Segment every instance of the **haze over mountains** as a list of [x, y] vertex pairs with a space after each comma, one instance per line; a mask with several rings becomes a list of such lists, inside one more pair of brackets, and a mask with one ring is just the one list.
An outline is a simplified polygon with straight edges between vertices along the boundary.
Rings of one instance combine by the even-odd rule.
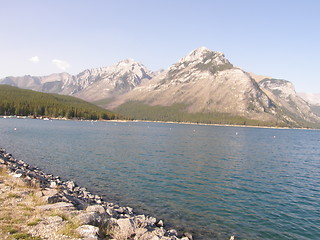
[[182, 58], [166, 70], [156, 73], [149, 71], [145, 66], [130, 59], [121, 61], [111, 66], [86, 70], [75, 76], [65, 73], [39, 77], [26, 76], [22, 77], [7, 77], [0, 80], [0, 84], [6, 84], [38, 91], [71, 95], [93, 102], [115, 111], [129, 103], [134, 104], [134, 109], [138, 109], [142, 106], [154, 107], [159, 106], [168, 107], [178, 104], [182, 106], [179, 111], [189, 114], [228, 114], [232, 116], [240, 116], [246, 119], [251, 119], [259, 121], [292, 126], [302, 126], [319, 122], [320, 118], [312, 110], [309, 104], [296, 93], [293, 84], [289, 81], [258, 76], [233, 66], [223, 53], [212, 51], [202, 46]]

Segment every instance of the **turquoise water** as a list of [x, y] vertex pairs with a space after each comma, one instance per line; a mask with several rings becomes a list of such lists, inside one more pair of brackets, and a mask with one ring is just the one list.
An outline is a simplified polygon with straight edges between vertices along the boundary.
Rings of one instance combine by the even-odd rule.
[[31, 120], [13, 119], [0, 119], [0, 145], [15, 156], [41, 168], [47, 172], [62, 176], [65, 179], [71, 179], [93, 191], [102, 195], [108, 200], [133, 207], [139, 213], [146, 213], [165, 220], [168, 226], [174, 226], [182, 231], [194, 232], [195, 239], [227, 239], [233, 234], [239, 239], [319, 239], [320, 226], [320, 131], [310, 130], [286, 130], [190, 125], [155, 123], [129, 123]]

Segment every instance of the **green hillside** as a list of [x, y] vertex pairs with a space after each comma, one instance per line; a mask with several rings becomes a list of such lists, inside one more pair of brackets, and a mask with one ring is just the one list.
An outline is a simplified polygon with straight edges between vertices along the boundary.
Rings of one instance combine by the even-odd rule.
[[108, 120], [117, 118], [117, 115], [111, 112], [101, 108], [95, 105], [74, 97], [55, 94], [50, 94], [21, 89], [6, 85], [0, 85], [0, 115], [8, 115], [33, 116], [37, 117], [41, 116], [52, 117], [64, 117], [70, 119], [74, 118], [81, 119], [103, 119]]
[[286, 124], [271, 122], [262, 121], [250, 119], [241, 116], [237, 116], [226, 113], [212, 112], [214, 113], [188, 113], [186, 109], [188, 105], [180, 104], [174, 104], [171, 106], [150, 106], [138, 101], [132, 101], [121, 105], [114, 111], [132, 120], [143, 120], [158, 121], [189, 122], [195, 123], [216, 124], [238, 125], [259, 126], [275, 126], [282, 127], [287, 126]]

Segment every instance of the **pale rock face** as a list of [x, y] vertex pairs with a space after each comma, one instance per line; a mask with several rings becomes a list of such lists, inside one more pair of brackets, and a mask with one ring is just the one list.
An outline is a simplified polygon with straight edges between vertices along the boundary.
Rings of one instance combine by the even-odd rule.
[[302, 93], [298, 93], [299, 96], [310, 104], [315, 105], [316, 105], [320, 106], [320, 93], [304, 93], [300, 92]]
[[[171, 67], [175, 67], [177, 65], [194, 63], [192, 64], [198, 63], [202, 63], [206, 64], [209, 62], [211, 62], [216, 65], [230, 64], [230, 63], [225, 57], [223, 53], [219, 52], [214, 52], [205, 47], [201, 47], [193, 51], [186, 56], [182, 58], [175, 64]], [[208, 56], [209, 54], [210, 58]]]
[[113, 96], [115, 94], [121, 94], [129, 91], [139, 85], [144, 81], [150, 80], [154, 74], [148, 70], [145, 66], [131, 59], [126, 59], [110, 66], [91, 69], [88, 69], [75, 76], [65, 73], [53, 74], [41, 77], [26, 76], [20, 77], [8, 77], [0, 80], [0, 84], [7, 84], [21, 88], [50, 93], [57, 93], [67, 95], [73, 95], [89, 101], [95, 101], [104, 98]]
[[300, 97], [296, 92], [294, 86], [291, 82], [285, 80], [275, 79], [264, 79], [259, 82], [259, 85], [263, 91], [267, 93], [267, 94], [273, 101], [277, 103], [279, 107], [283, 108], [304, 120], [311, 122], [319, 121], [320, 120], [312, 111], [309, 106], [307, 102]]
[[278, 95], [282, 98], [286, 98], [287, 99], [292, 95], [296, 95], [296, 93], [293, 84], [290, 82], [285, 80], [271, 79], [264, 79], [266, 80], [261, 80], [259, 83], [260, 87], [271, 90], [274, 94]]
[[105, 98], [114, 96], [116, 94], [121, 94], [129, 91], [141, 84], [142, 81], [151, 79], [152, 73], [144, 66], [142, 64], [138, 63], [131, 59], [126, 59], [108, 67], [87, 70], [77, 75], [78, 82], [82, 89], [78, 91], [75, 95], [76, 96], [89, 101], [93, 101]]

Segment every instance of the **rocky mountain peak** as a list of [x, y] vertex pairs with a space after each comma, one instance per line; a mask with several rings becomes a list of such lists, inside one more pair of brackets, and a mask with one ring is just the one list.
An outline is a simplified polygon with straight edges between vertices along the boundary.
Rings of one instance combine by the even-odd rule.
[[133, 59], [129, 58], [130, 59], [125, 59], [118, 62], [117, 64], [119, 65], [126, 66], [124, 65], [129, 65], [140, 64]]
[[178, 63], [191, 63], [193, 62], [202, 63], [206, 64], [210, 62], [216, 65], [230, 64], [230, 63], [225, 57], [223, 53], [219, 52], [212, 51], [209, 49], [205, 47], [201, 47], [194, 50], [184, 57], [179, 60]]
[[212, 51], [205, 47], [201, 47], [194, 50], [184, 57], [182, 58], [176, 63], [169, 68], [168, 74], [169, 78], [176, 77], [182, 73], [180, 72], [205, 72], [209, 73], [214, 74], [219, 71], [221, 71], [233, 68], [233, 65], [225, 57], [223, 53], [219, 52]]

